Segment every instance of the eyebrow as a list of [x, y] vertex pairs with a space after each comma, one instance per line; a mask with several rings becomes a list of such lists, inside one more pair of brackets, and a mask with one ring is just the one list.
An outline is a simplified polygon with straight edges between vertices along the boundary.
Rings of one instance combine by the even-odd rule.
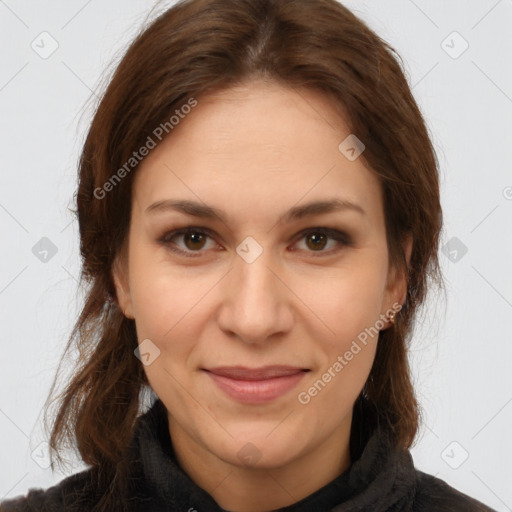
[[[357, 212], [365, 217], [366, 211], [359, 205], [349, 200], [337, 198], [335, 199], [310, 202], [300, 206], [295, 206], [291, 208], [280, 217], [278, 222], [284, 223], [316, 215], [348, 210]], [[177, 211], [195, 217], [213, 219], [217, 219], [226, 224], [226, 218], [224, 213], [220, 210], [200, 202], [188, 200], [180, 200], [164, 199], [156, 202], [147, 207], [145, 211], [151, 214], [163, 213], [169, 211]]]

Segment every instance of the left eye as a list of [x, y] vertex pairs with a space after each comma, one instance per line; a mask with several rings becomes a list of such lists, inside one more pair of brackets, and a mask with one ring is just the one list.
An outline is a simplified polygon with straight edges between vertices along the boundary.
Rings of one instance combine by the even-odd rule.
[[[201, 255], [196, 253], [202, 253], [209, 238], [213, 244], [211, 248], [214, 248], [215, 244], [212, 233], [204, 228], [196, 228], [190, 227], [165, 234], [159, 241], [173, 251], [186, 256], [195, 257]], [[317, 252], [322, 253], [319, 255], [329, 254], [338, 250], [343, 246], [351, 244], [350, 238], [344, 233], [340, 231], [328, 228], [311, 228], [301, 232], [295, 239], [301, 241], [305, 238], [306, 252]], [[183, 239], [183, 246], [180, 248], [174, 239]], [[325, 250], [329, 240], [334, 242], [329, 250]]]
[[[305, 239], [305, 244], [308, 249], [313, 249], [313, 252], [331, 253], [334, 250], [340, 249], [339, 245], [349, 245], [350, 243], [348, 236], [341, 232], [336, 230], [325, 228], [318, 228], [316, 229], [310, 229], [300, 234], [299, 240]], [[334, 242], [329, 250], [324, 250], [328, 244], [328, 240]]]
[[188, 228], [182, 230], [176, 231], [164, 236], [164, 243], [170, 243], [170, 249], [183, 253], [187, 251], [174, 247], [173, 248], [174, 242], [172, 240], [176, 238], [182, 238], [185, 244], [185, 248], [191, 252], [197, 252], [204, 248], [205, 243], [208, 238], [213, 242], [213, 240], [209, 233], [198, 229]]

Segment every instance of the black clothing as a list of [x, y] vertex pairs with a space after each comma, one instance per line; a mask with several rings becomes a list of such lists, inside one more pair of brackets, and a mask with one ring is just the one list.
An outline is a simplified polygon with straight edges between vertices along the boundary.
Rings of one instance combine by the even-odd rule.
[[[415, 469], [410, 452], [393, 448], [385, 432], [378, 428], [371, 436], [358, 459], [354, 461], [350, 468], [320, 489], [295, 504], [279, 509], [280, 512], [449, 512], [496, 512], [490, 508], [453, 488], [439, 479]], [[158, 398], [147, 413], [137, 419], [130, 454], [130, 472], [126, 496], [133, 512], [225, 512], [206, 491], [199, 487], [182, 471], [175, 458], [168, 428], [168, 421], [165, 406]], [[0, 512], [55, 511], [91, 511], [99, 497], [95, 491], [90, 468], [66, 478], [56, 485], [46, 490], [30, 489], [27, 495], [8, 500], [0, 503]], [[113, 510], [125, 510], [120, 505]]]

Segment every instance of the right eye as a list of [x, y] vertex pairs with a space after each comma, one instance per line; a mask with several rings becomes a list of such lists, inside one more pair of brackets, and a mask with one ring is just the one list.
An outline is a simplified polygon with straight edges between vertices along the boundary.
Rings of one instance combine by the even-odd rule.
[[[187, 257], [196, 257], [201, 254], [192, 254], [195, 253], [201, 253], [206, 244], [208, 239], [213, 241], [210, 230], [204, 228], [188, 227], [165, 233], [160, 239], [159, 241], [171, 250]], [[180, 249], [179, 245], [173, 240], [182, 238], [182, 245]]]

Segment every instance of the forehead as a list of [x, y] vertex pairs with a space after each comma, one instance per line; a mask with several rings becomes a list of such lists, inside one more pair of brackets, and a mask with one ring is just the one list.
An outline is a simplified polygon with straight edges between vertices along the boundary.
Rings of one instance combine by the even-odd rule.
[[253, 83], [196, 98], [197, 105], [141, 163], [135, 175], [134, 194], [141, 207], [165, 198], [180, 198], [200, 200], [223, 209], [274, 218], [277, 213], [302, 201], [338, 197], [363, 205], [370, 215], [379, 215], [381, 211], [381, 193], [378, 178], [365, 166], [362, 157], [350, 162], [339, 150], [340, 143], [351, 135], [340, 108], [329, 98], [315, 91], [301, 90], [260, 82]]

